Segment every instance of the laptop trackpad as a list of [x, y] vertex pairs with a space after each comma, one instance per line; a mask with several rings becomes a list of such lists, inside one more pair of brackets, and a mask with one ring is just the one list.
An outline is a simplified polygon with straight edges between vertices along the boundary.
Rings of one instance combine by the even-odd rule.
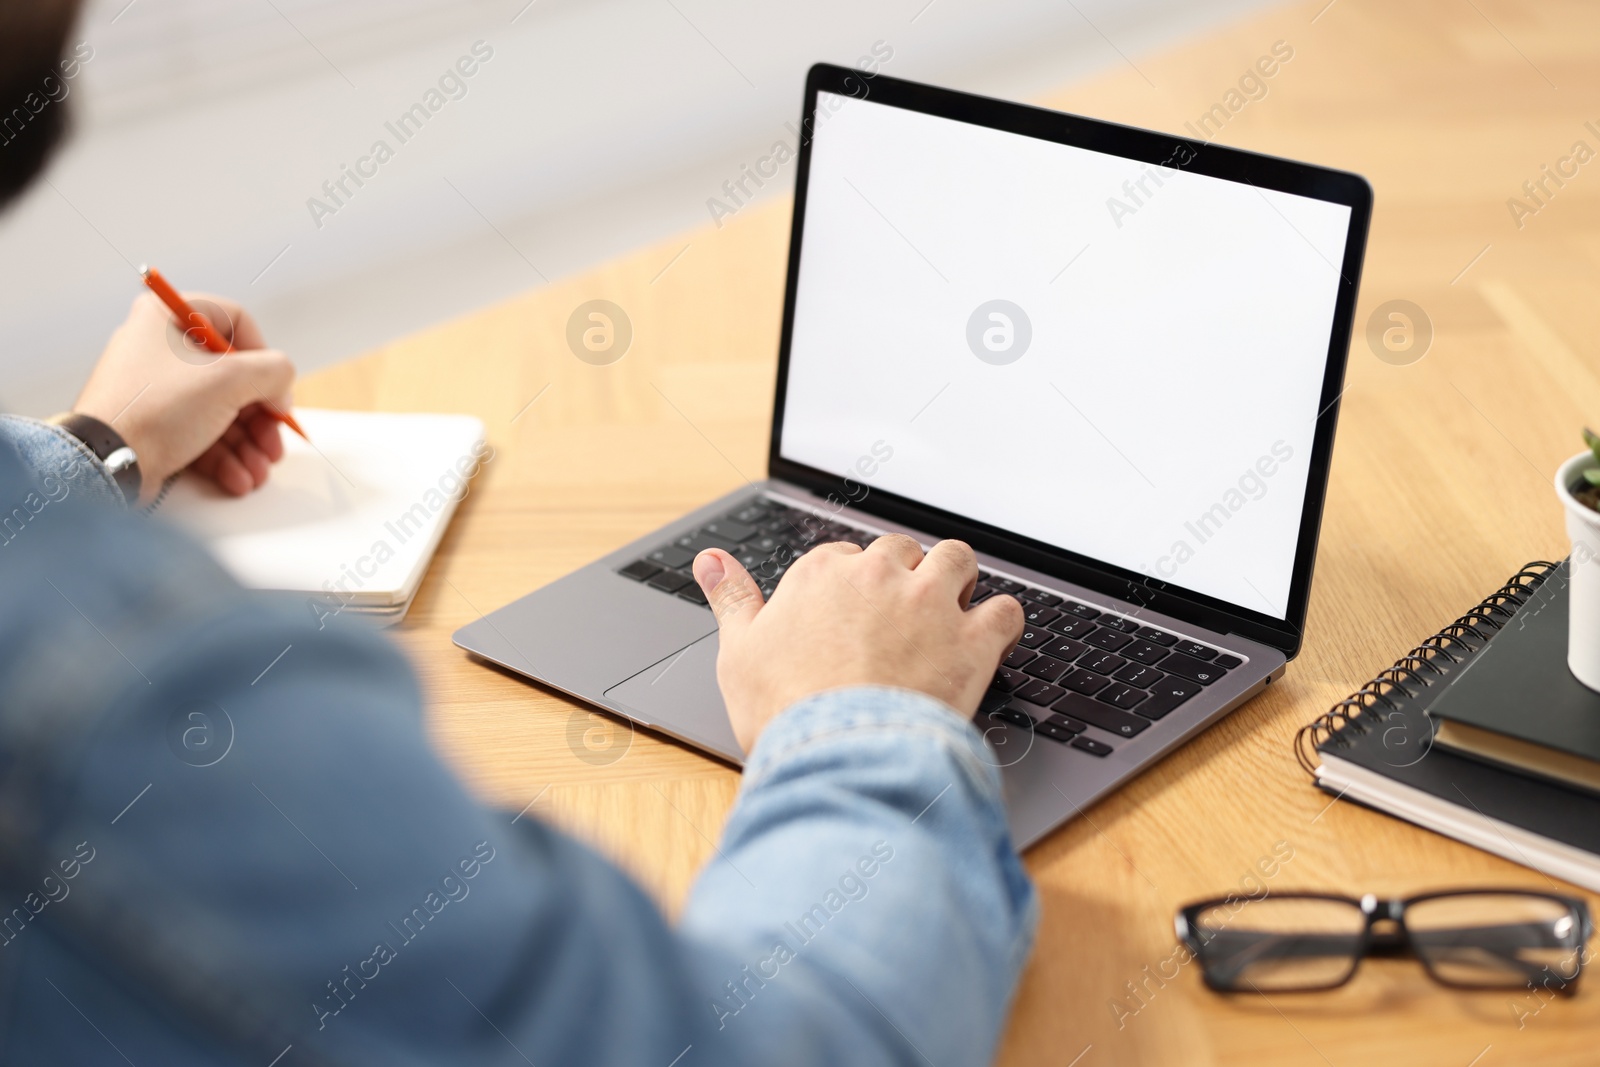
[[715, 668], [720, 636], [714, 632], [606, 691], [605, 698], [638, 720], [710, 750], [734, 763], [743, 763], [743, 753], [734, 736], [716, 680]]

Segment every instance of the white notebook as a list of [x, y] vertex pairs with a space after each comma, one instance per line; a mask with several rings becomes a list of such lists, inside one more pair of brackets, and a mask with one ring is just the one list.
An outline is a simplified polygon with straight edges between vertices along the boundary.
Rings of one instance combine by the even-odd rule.
[[242, 584], [254, 588], [306, 594], [313, 613], [360, 613], [393, 622], [404, 616], [455, 509], [488, 452], [483, 422], [465, 415], [371, 413], [298, 408], [294, 411], [311, 444], [284, 428], [285, 454], [262, 487], [244, 498], [226, 496], [207, 480], [186, 473], [173, 486], [156, 514], [199, 538]]

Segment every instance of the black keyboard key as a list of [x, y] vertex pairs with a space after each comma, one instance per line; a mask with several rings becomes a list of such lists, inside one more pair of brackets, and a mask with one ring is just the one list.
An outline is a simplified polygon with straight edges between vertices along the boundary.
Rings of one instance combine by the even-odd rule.
[[1170, 647], [1176, 644], [1178, 638], [1174, 635], [1152, 627], [1144, 626], [1138, 630], [1136, 636], [1144, 640], [1158, 645]]
[[1079, 693], [1092, 694], [1110, 684], [1106, 677], [1087, 670], [1077, 670], [1061, 679], [1062, 685]]
[[1009, 704], [986, 714], [991, 721], [996, 720], [1026, 729], [1034, 729], [1035, 723], [1033, 717], [1013, 704]]
[[1197, 684], [1182, 678], [1170, 676], [1153, 687], [1151, 697], [1138, 706], [1137, 713], [1151, 719], [1159, 719], [1182, 704], [1202, 688]]
[[1056, 619], [1050, 624], [1049, 628], [1058, 634], [1068, 637], [1081, 639], [1093, 632], [1096, 628], [1092, 622], [1077, 618], [1069, 614]]
[[735, 522], [754, 525], [760, 522], [771, 514], [771, 509], [768, 505], [761, 503], [751, 503], [731, 514], [727, 517]]
[[761, 560], [754, 569], [751, 569], [751, 573], [758, 583], [775, 582], [785, 573], [792, 560], [770, 556]]
[[990, 688], [981, 699], [977, 711], [977, 715], [981, 716], [1003, 707], [1010, 702], [1010, 695], [1006, 692]]
[[1044, 655], [1039, 655], [1021, 669], [1028, 675], [1049, 682], [1054, 682], [1071, 669], [1069, 664]]
[[1088, 651], [1088, 646], [1082, 642], [1067, 638], [1054, 638], [1039, 648], [1045, 654], [1062, 660], [1071, 661], [1075, 660]]
[[664, 546], [651, 553], [648, 558], [660, 568], [673, 569], [680, 569], [687, 568], [695, 557], [695, 553], [674, 544]]
[[663, 568], [647, 560], [638, 560], [620, 569], [618, 573], [637, 581], [644, 581], [652, 577]]
[[702, 605], [708, 605], [708, 599], [697, 583], [692, 582], [679, 590], [677, 594], [681, 598]]
[[1098, 693], [1096, 698], [1118, 708], [1129, 710], [1146, 699], [1148, 695], [1144, 690], [1121, 683], [1115, 683]]
[[1105, 757], [1113, 752], [1113, 747], [1088, 737], [1076, 737], [1070, 743], [1072, 747], [1098, 757]]
[[1075, 735], [1085, 732], [1089, 724], [1059, 713], [1053, 713], [1045, 721], [1055, 725]]
[[992, 683], [992, 687], [1009, 693], [1031, 680], [1019, 671], [1003, 666], [998, 668]]
[[670, 570], [664, 570], [649, 579], [646, 584], [653, 588], [666, 592], [675, 592], [692, 581], [691, 577], [681, 572]]
[[745, 549], [761, 553], [768, 558], [785, 565], [793, 561], [799, 555], [795, 547], [780, 537], [762, 535], [743, 545]]
[[787, 518], [784, 529], [776, 535], [798, 546], [809, 546], [825, 540], [826, 521], [819, 517], [804, 513], [796, 513]]
[[702, 530], [678, 539], [676, 545], [690, 553], [691, 557], [708, 548], [719, 548], [732, 553], [738, 549], [738, 544]]
[[1093, 726], [1119, 736], [1131, 738], [1149, 727], [1152, 723], [1148, 719], [1119, 710], [1077, 693], [1071, 693], [1052, 706], [1052, 710], [1086, 722]]
[[1213, 659], [1218, 655], [1217, 651], [1199, 643], [1185, 640], [1180, 642], [1174, 647], [1174, 651], [1196, 659], [1208, 661]]
[[1021, 583], [1008, 579], [996, 576], [990, 576], [985, 579], [986, 583], [1002, 592], [1013, 594], [1021, 592], [1024, 587]]
[[1018, 642], [1019, 646], [1026, 648], [1037, 648], [1053, 637], [1051, 633], [1045, 629], [1025, 626], [1023, 633]]
[[1231, 670], [1241, 665], [1244, 661], [1238, 657], [1228, 654], [1222, 654], [1217, 656], [1211, 661], [1214, 665], [1222, 668], [1226, 670]]
[[1019, 646], [1012, 649], [1010, 653], [1002, 660], [1002, 665], [1014, 669], [1020, 669], [1029, 661], [1035, 658], [1036, 654], [1028, 649]]
[[1148, 665], [1157, 663], [1168, 654], [1168, 650], [1160, 646], [1138, 638], [1120, 650], [1120, 654], [1136, 662]]
[[1131, 663], [1122, 669], [1116, 672], [1114, 676], [1118, 680], [1141, 689], [1148, 689], [1162, 680], [1166, 676], [1163, 672], [1142, 664]]
[[1090, 651], [1078, 660], [1079, 665], [1097, 673], [1108, 675], [1112, 674], [1124, 667], [1128, 661], [1114, 653]]
[[1062, 689], [1045, 681], [1034, 680], [1015, 691], [1015, 696], [1030, 703], [1047, 706], [1062, 698], [1067, 693]]
[[1068, 601], [1065, 607], [1067, 612], [1081, 619], [1093, 621], [1098, 618], [1101, 614], [1098, 610], [1081, 603]]
[[702, 532], [736, 543], [742, 542], [755, 537], [758, 532], [756, 527], [746, 523], [724, 518], [708, 524], [702, 528]]
[[995, 590], [981, 584], [976, 586], [969, 600], [968, 607], [973, 607], [992, 596], [995, 595]]
[[1025, 600], [1048, 607], [1054, 607], [1062, 604], [1064, 599], [1060, 596], [1041, 590], [1032, 588], [1024, 588], [1019, 595]]
[[1120, 631], [1126, 634], [1133, 634], [1140, 628], [1138, 624], [1130, 619], [1109, 615], [1104, 615], [1096, 621], [1099, 625]]
[[1132, 642], [1132, 637], [1111, 629], [1097, 629], [1085, 639], [1088, 643], [1097, 647], [1111, 651], [1115, 651]]
[[978, 572], [978, 578], [980, 582], [986, 582], [990, 580], [991, 576], [989, 573], [980, 569]]
[[1041, 605], [1024, 603], [1024, 619], [1027, 624], [1035, 626], [1046, 626], [1062, 614], [1055, 609]]
[[1036, 724], [1035, 731], [1041, 735], [1062, 743], [1070, 743], [1079, 735], [1057, 720], [1058, 716]]
[[1211, 684], [1223, 676], [1226, 672], [1213, 664], [1198, 660], [1181, 653], [1173, 653], [1161, 661], [1159, 665], [1162, 670], [1207, 685]]

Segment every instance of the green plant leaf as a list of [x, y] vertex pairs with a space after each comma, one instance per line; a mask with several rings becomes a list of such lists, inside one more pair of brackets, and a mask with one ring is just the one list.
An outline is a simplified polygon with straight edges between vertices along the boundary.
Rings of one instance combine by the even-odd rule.
[[1583, 471], [1584, 478], [1591, 486], [1600, 486], [1600, 469], [1590, 468]]
[[1600, 436], [1595, 433], [1586, 427], [1583, 430], [1583, 437], [1586, 444], [1595, 456], [1597, 460], [1600, 460]]

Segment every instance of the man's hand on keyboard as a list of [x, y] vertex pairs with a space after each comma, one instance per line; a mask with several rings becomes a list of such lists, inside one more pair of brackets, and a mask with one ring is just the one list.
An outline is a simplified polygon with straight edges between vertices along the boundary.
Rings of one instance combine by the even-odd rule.
[[795, 562], [768, 603], [748, 572], [728, 552], [711, 548], [697, 555], [692, 569], [720, 624], [718, 678], [738, 741], [748, 753], [767, 722], [798, 700], [819, 692], [854, 685], [892, 686], [926, 693], [970, 717], [989, 683], [1001, 656], [1015, 644], [1024, 625], [1021, 607], [1012, 596], [994, 595], [969, 611], [965, 608], [979, 574], [976, 559], [967, 544], [944, 540], [926, 553], [909, 537], [888, 534], [864, 549], [844, 542], [818, 546]]

